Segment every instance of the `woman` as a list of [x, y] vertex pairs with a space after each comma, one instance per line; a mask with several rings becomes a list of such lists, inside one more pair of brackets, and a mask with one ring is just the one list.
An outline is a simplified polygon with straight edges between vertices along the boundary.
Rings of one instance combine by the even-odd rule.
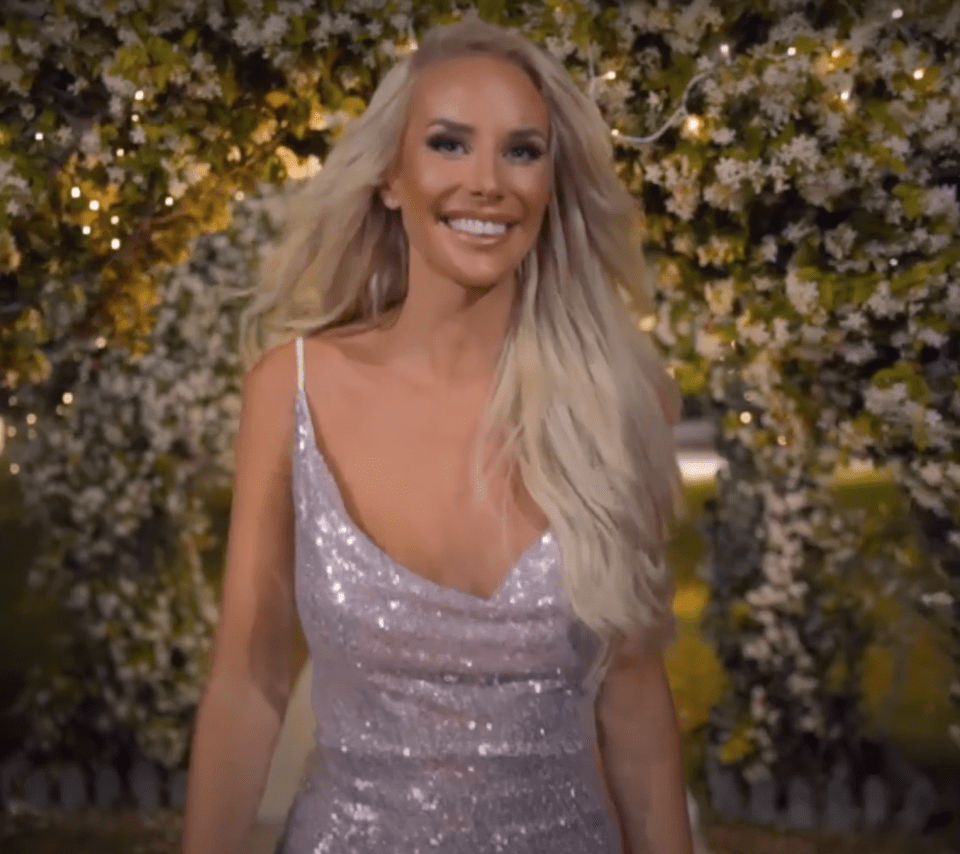
[[634, 201], [615, 175], [607, 129], [596, 109], [552, 56], [509, 31], [471, 19], [428, 32], [417, 52], [392, 69], [296, 204], [290, 235], [267, 265], [263, 288], [243, 317], [246, 364], [224, 592], [210, 680], [199, 709], [191, 757], [183, 854], [243, 852], [300, 660], [294, 653], [298, 616], [312, 656], [319, 759], [294, 801], [280, 849], [287, 854], [414, 851], [691, 854], [675, 711], [662, 662], [672, 628], [670, 585], [662, 557], [664, 535], [679, 511], [680, 480], [671, 439], [679, 398], [657, 354], [626, 308], [649, 315]]

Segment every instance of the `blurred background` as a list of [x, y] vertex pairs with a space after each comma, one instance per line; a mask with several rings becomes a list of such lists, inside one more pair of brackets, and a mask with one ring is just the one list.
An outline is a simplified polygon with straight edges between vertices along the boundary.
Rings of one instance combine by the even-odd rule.
[[[416, 46], [416, 34], [470, 10], [524, 33], [560, 58], [609, 123], [618, 173], [645, 208], [647, 253], [659, 284], [656, 315], [635, 320], [656, 338], [686, 396], [677, 439], [692, 514], [670, 542], [680, 633], [667, 661], [684, 731], [685, 761], [708, 849], [714, 852], [960, 852], [960, 272], [960, 4], [945, 2], [502, 2], [467, 3], [130, 0], [120, 3], [6, 1], [0, 11], [0, 572], [0, 848], [5, 852], [175, 852], [192, 722], [204, 678], [223, 568], [240, 385], [235, 288], [253, 283], [263, 249], [282, 226], [286, 193], [319, 169], [346, 122], [361, 113], [386, 69]], [[295, 702], [260, 819], [268, 840], [310, 736], [309, 710]]]

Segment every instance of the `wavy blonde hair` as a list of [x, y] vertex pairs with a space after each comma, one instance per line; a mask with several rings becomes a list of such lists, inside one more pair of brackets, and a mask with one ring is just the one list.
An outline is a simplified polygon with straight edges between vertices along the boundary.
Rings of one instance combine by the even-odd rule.
[[617, 177], [609, 131], [595, 104], [581, 92], [558, 59], [518, 34], [474, 17], [429, 30], [414, 53], [398, 62], [383, 78], [364, 113], [348, 125], [319, 172], [304, 185], [291, 204], [287, 234], [267, 259], [253, 299], [240, 318], [241, 356], [247, 369], [268, 349], [297, 335], [344, 325], [376, 326], [385, 313], [402, 303], [407, 292], [408, 248], [399, 213], [386, 208], [378, 193], [399, 150], [417, 74], [436, 60], [477, 52], [511, 61], [526, 72], [550, 108], [554, 187], [538, 241], [518, 267], [515, 303], [472, 455], [475, 490], [481, 501], [488, 483], [478, 459], [488, 435], [506, 436], [502, 453], [518, 468], [526, 487], [548, 518], [562, 553], [566, 587], [573, 612], [607, 644], [598, 671], [605, 672], [614, 638], [626, 638], [660, 652], [673, 636], [672, 585], [663, 555], [663, 541], [684, 507], [672, 431], [680, 410], [680, 394], [639, 320], [654, 313], [642, 248], [639, 205]]

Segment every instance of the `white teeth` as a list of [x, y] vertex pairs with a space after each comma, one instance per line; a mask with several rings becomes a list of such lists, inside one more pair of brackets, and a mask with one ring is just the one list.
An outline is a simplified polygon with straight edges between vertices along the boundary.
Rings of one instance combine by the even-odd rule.
[[507, 228], [506, 224], [486, 221], [463, 219], [447, 220], [448, 224], [455, 229], [472, 233], [486, 235], [500, 235], [506, 232]]

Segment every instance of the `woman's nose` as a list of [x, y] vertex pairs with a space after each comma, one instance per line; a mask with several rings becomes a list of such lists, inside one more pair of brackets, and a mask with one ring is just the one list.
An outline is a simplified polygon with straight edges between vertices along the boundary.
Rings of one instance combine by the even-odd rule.
[[502, 180], [497, 156], [494, 154], [477, 151], [471, 159], [469, 168], [468, 187], [471, 194], [478, 195], [498, 197], [502, 194]]

